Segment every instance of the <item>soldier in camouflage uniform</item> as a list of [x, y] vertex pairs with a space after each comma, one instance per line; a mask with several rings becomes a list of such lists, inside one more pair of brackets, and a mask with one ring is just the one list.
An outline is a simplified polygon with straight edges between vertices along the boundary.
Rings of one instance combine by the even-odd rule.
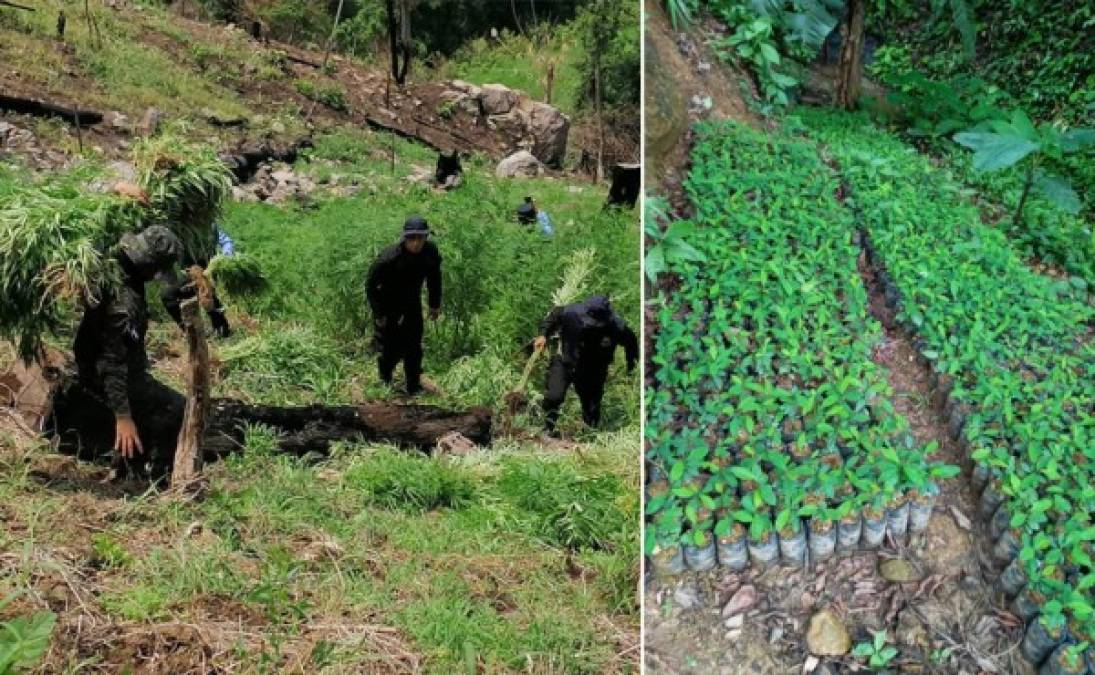
[[78, 327], [74, 348], [78, 376], [60, 395], [55, 405], [54, 431], [60, 435], [62, 444], [74, 435], [82, 444], [82, 455], [92, 456], [110, 446], [114, 452], [116, 478], [132, 474], [144, 477], [146, 461], [151, 464], [152, 479], [161, 480], [170, 473], [185, 406], [185, 397], [151, 377], [145, 343], [149, 314], [144, 285], [154, 279], [170, 284], [175, 282], [174, 268], [182, 253], [182, 243], [165, 227], [153, 226], [137, 234], [124, 234], [118, 259], [123, 272], [123, 283], [108, 297], [95, 306], [87, 308]]

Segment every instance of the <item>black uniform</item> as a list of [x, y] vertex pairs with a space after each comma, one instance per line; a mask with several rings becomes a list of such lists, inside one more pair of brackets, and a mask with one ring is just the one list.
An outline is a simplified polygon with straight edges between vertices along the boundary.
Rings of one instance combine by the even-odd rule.
[[426, 283], [429, 309], [440, 309], [442, 288], [441, 277], [441, 256], [435, 244], [427, 240], [419, 254], [407, 252], [402, 241], [383, 250], [370, 268], [366, 284], [366, 294], [374, 319], [374, 334], [379, 352], [378, 364], [380, 377], [390, 383], [395, 366], [402, 360], [409, 394], [419, 391], [422, 359], [423, 315], [421, 303], [421, 287]]
[[145, 453], [115, 466], [121, 473], [133, 471], [140, 474], [145, 461], [151, 461], [154, 478], [170, 474], [185, 407], [185, 397], [152, 377], [145, 348], [145, 339], [148, 326], [148, 310], [143, 283], [135, 274], [127, 274], [126, 281], [110, 299], [105, 299], [97, 306], [86, 310], [77, 330], [74, 347], [78, 378], [58, 395], [62, 398], [55, 406], [54, 431], [61, 436], [62, 444], [75, 436], [91, 447], [78, 448], [87, 459], [113, 447], [117, 416], [131, 416], [137, 429]]
[[607, 372], [617, 346], [623, 345], [629, 374], [638, 360], [638, 341], [634, 332], [613, 310], [604, 296], [595, 296], [586, 301], [554, 309], [544, 321], [542, 333], [546, 338], [559, 337], [559, 343], [549, 363], [546, 391], [543, 404], [546, 415], [546, 428], [553, 432], [568, 387], [572, 382], [581, 402], [583, 419], [587, 425], [595, 426], [600, 422], [601, 404]]

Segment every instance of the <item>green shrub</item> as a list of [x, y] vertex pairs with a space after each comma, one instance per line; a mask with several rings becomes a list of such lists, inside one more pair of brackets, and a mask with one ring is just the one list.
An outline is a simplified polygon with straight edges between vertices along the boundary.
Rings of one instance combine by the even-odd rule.
[[231, 256], [216, 256], [209, 263], [208, 271], [218, 289], [223, 291], [231, 296], [241, 296], [258, 294], [267, 289], [269, 283], [262, 272], [260, 263], [253, 256], [238, 253]]
[[585, 477], [563, 461], [508, 461], [499, 480], [499, 488], [506, 497], [533, 517], [533, 530], [535, 535], [552, 545], [573, 549], [615, 550], [634, 528], [634, 523], [629, 521], [619, 503], [625, 489], [616, 477], [609, 475]]
[[325, 105], [335, 110], [342, 111], [348, 111], [348, 106], [345, 90], [337, 84], [327, 85], [319, 85], [309, 80], [299, 79], [293, 84], [299, 93], [309, 99]]
[[472, 502], [477, 492], [477, 481], [472, 475], [450, 464], [444, 458], [433, 458], [392, 450], [381, 450], [352, 465], [345, 475], [345, 484], [362, 491], [362, 498], [366, 503], [390, 509], [412, 511], [426, 511], [444, 508], [459, 508]]
[[[51, 612], [38, 612], [28, 616], [19, 616], [8, 621], [0, 622], [0, 675], [12, 675], [34, 669], [48, 650], [50, 638], [56, 622], [56, 615]], [[18, 595], [8, 597], [0, 603], [0, 610], [16, 599]]]

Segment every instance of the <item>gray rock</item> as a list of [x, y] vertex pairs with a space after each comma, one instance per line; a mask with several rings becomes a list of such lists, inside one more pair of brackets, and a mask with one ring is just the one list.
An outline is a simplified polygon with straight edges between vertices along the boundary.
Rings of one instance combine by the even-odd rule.
[[514, 90], [499, 84], [487, 84], [482, 87], [478, 98], [481, 102], [483, 110], [487, 115], [505, 114], [514, 108], [518, 101], [518, 94]]
[[695, 590], [692, 587], [685, 585], [674, 590], [673, 597], [674, 603], [679, 607], [686, 610], [695, 607], [699, 604], [699, 600]]
[[125, 115], [117, 111], [109, 111], [103, 114], [102, 124], [116, 131], [129, 133], [131, 125], [129, 118]]
[[745, 585], [736, 592], [734, 594], [722, 609], [722, 616], [726, 617], [740, 614], [753, 607], [757, 601], [757, 593], [755, 587], [751, 585]]
[[529, 133], [535, 141], [531, 152], [544, 163], [553, 166], [560, 166], [566, 153], [570, 122], [569, 118], [554, 107], [545, 103], [533, 102], [529, 116]]
[[806, 639], [808, 649], [810, 653], [820, 656], [841, 656], [847, 653], [851, 647], [851, 638], [843, 623], [829, 610], [822, 610], [811, 617]]
[[142, 136], [150, 136], [156, 134], [163, 119], [163, 113], [154, 107], [148, 107], [135, 129], [136, 133]]
[[520, 177], [535, 177], [543, 173], [544, 167], [540, 160], [530, 152], [521, 150], [503, 159], [496, 168], [496, 176], [505, 178]]
[[892, 583], [903, 583], [916, 582], [922, 580], [923, 576], [912, 564], [905, 560], [899, 558], [883, 561], [879, 567], [879, 573], [883, 578]]

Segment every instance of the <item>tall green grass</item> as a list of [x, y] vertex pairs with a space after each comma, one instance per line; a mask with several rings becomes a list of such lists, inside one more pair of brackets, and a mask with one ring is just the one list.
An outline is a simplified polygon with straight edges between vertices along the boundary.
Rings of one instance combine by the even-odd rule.
[[[355, 177], [365, 188], [351, 199], [321, 200], [305, 208], [250, 203], [230, 205], [222, 223], [241, 251], [255, 258], [268, 282], [266, 293], [239, 299], [235, 306], [265, 326], [301, 323], [335, 343], [352, 372], [371, 373], [370, 317], [363, 293], [368, 268], [382, 248], [396, 242], [405, 217], [417, 213], [427, 217], [443, 259], [444, 294], [441, 320], [427, 325], [425, 339], [427, 373], [455, 387], [462, 402], [499, 406], [499, 397], [515, 383], [524, 357], [521, 350], [538, 332], [569, 262], [580, 249], [594, 250], [587, 294], [606, 293], [631, 326], [638, 326], [638, 231], [634, 212], [602, 211], [604, 191], [587, 186], [574, 190], [557, 180], [501, 181], [489, 175], [489, 167], [476, 161], [467, 162], [464, 185], [452, 192], [440, 193], [403, 178], [414, 165], [429, 167], [435, 155], [397, 141], [397, 172], [393, 175], [383, 157], [388, 140], [344, 135], [318, 141], [312, 169]], [[637, 387], [619, 371], [613, 377], [606, 402], [606, 422], [615, 427], [637, 419]], [[513, 212], [527, 194], [551, 214], [558, 228], [552, 240], [516, 223]], [[354, 158], [332, 169], [326, 162]], [[225, 352], [234, 359], [234, 345]]]
[[464, 80], [478, 85], [497, 83], [523, 91], [537, 101], [546, 101], [548, 68], [554, 68], [550, 102], [564, 112], [573, 115], [577, 110], [582, 87], [581, 74], [576, 65], [580, 55], [573, 27], [569, 25], [547, 26], [530, 35], [503, 32], [499, 42], [493, 43], [484, 38], [477, 38], [470, 41], [436, 69], [436, 74], [439, 78]]

